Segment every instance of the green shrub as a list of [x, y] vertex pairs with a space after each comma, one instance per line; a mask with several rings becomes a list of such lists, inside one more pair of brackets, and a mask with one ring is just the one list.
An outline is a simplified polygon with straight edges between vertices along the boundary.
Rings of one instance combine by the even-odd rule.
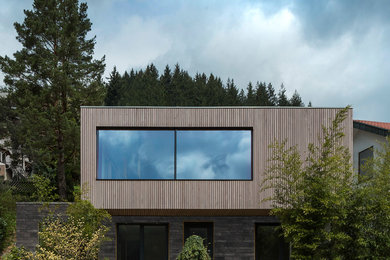
[[186, 241], [182, 251], [180, 253], [177, 258], [177, 260], [209, 260], [211, 259], [207, 252], [207, 250], [203, 243], [203, 239], [200, 237], [195, 235], [191, 235], [193, 236], [188, 237]]
[[5, 260], [13, 260], [28, 259], [30, 254], [28, 254], [30, 253], [23, 248], [25, 247], [21, 247], [19, 248], [15, 246], [13, 246], [10, 251], [10, 252], [4, 255], [3, 258]]
[[14, 197], [10, 191], [0, 192], [0, 253], [9, 245], [10, 245], [12, 240], [15, 229], [16, 221], [16, 202]]
[[4, 239], [6, 236], [7, 227], [7, 223], [5, 221], [1, 216], [0, 219], [0, 245], [1, 243]]
[[34, 184], [35, 190], [33, 194], [32, 193], [32, 198], [37, 201], [42, 202], [52, 202], [58, 200], [59, 198], [58, 194], [54, 193], [56, 189], [54, 185], [52, 185], [50, 179], [46, 178], [45, 176], [39, 175], [34, 175], [32, 178], [33, 186]]
[[57, 216], [53, 213], [40, 224], [39, 243], [36, 248], [35, 252], [31, 252], [27, 251], [22, 248], [13, 248], [7, 256], [6, 260], [20, 259], [43, 260], [58, 260], [73, 259], [88, 260], [97, 259], [101, 243], [107, 239], [105, 235], [109, 229], [108, 224], [112, 217], [105, 210], [97, 209], [87, 200], [81, 199], [81, 192], [76, 187], [75, 192], [75, 202], [68, 206], [66, 217], [62, 216]]
[[[111, 216], [106, 210], [102, 209], [97, 209], [89, 202], [87, 194], [88, 192], [86, 188], [82, 191], [80, 189], [77, 185], [74, 189], [74, 203], [70, 204], [67, 209], [67, 215], [75, 221], [84, 221], [84, 227], [83, 229], [86, 236], [91, 237], [93, 233], [97, 231], [98, 229], [111, 221]], [[83, 186], [86, 187], [86, 185]]]

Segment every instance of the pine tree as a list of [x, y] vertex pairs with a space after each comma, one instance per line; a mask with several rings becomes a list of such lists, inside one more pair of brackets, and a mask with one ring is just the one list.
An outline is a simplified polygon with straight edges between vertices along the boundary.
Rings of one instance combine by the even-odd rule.
[[304, 105], [304, 103], [303, 103], [301, 98], [296, 89], [293, 95], [289, 101], [290, 105], [292, 106], [296, 106], [303, 107]]
[[268, 106], [274, 106], [278, 105], [278, 99], [275, 93], [275, 90], [271, 83], [270, 82], [267, 86], [267, 92], [269, 100]]
[[251, 106], [255, 106], [256, 104], [256, 97], [255, 92], [254, 90], [251, 82], [250, 81], [247, 88], [247, 92], [246, 105]]
[[235, 85], [233, 80], [228, 79], [225, 91], [225, 100], [224, 105], [231, 106], [235, 106], [239, 105], [238, 92], [238, 90]]
[[165, 91], [163, 87], [159, 82], [159, 74], [157, 68], [152, 64], [148, 65], [143, 76], [143, 85], [142, 90], [146, 93], [145, 98], [142, 103], [141, 105], [145, 105], [143, 106], [149, 105], [156, 106], [164, 103], [165, 99]]
[[200, 74], [198, 72], [195, 76], [194, 83], [194, 87], [196, 90], [196, 95], [193, 97], [195, 106], [205, 106], [206, 104], [206, 96], [205, 98], [206, 92], [207, 77], [204, 73]]
[[246, 99], [245, 94], [243, 89], [241, 89], [238, 95], [238, 97], [239, 105], [242, 106], [246, 104]]
[[117, 71], [115, 66], [114, 68], [110, 75], [108, 84], [107, 85], [107, 91], [104, 103], [105, 103], [106, 106], [114, 106], [118, 105], [119, 99], [120, 98], [121, 78], [120, 74]]
[[14, 60], [6, 56], [0, 58], [0, 67], [5, 75], [7, 98], [15, 109], [18, 121], [9, 120], [10, 128], [9, 136], [11, 140], [17, 138], [20, 144], [17, 148], [32, 160], [36, 172], [49, 174], [57, 176], [58, 191], [62, 201], [67, 198], [67, 182], [77, 181], [79, 174], [79, 141], [80, 105], [102, 105], [104, 90], [101, 78], [104, 68], [104, 57], [99, 60], [93, 60], [95, 37], [87, 40], [87, 34], [91, 29], [91, 23], [87, 16], [87, 3], [78, 4], [78, 0], [35, 0], [32, 10], [24, 10], [25, 18], [23, 23], [14, 23], [18, 41], [23, 45], [22, 49], [14, 53]]
[[162, 86], [164, 90], [165, 96], [165, 101], [163, 104], [165, 105], [172, 106], [172, 97], [174, 94], [174, 92], [172, 88], [172, 76], [171, 71], [168, 65], [165, 66], [164, 72], [160, 77], [160, 83]]
[[283, 84], [282, 84], [279, 91], [278, 98], [278, 106], [289, 106], [290, 104], [285, 93], [286, 91], [286, 90]]
[[266, 88], [265, 83], [261, 83], [257, 82], [256, 87], [256, 105], [261, 106], [266, 106], [270, 105], [270, 102], [268, 94]]

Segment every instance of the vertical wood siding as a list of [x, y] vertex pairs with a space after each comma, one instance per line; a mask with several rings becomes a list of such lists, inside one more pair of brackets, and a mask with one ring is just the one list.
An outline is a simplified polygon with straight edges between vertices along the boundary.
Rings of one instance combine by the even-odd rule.
[[[270, 153], [269, 145], [275, 140], [282, 140], [287, 139], [289, 145], [297, 145], [302, 153], [306, 152], [308, 143], [318, 144], [318, 140], [322, 135], [322, 125], [328, 127], [339, 109], [335, 108], [251, 108], [245, 107], [229, 108], [164, 108], [142, 107], [120, 107], [116, 108], [96, 107], [81, 107], [81, 183], [89, 187], [89, 198], [96, 207], [110, 209], [257, 209], [265, 209], [270, 208], [269, 202], [261, 202], [270, 195], [270, 191], [260, 193], [260, 187]], [[130, 180], [126, 181], [96, 180], [97, 163], [96, 132], [96, 127], [253, 127], [253, 181], [204, 181], [188, 180], [184, 181], [176, 180], [169, 181], [147, 180]], [[344, 144], [352, 151], [353, 128], [352, 113], [351, 108], [347, 118], [343, 124], [345, 133]]]

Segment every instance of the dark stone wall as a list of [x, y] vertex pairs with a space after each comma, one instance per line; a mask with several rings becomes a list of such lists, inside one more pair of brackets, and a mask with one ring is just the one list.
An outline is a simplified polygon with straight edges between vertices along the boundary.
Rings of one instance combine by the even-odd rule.
[[184, 232], [184, 222], [213, 222], [214, 226], [214, 260], [253, 260], [255, 256], [255, 223], [274, 223], [278, 221], [275, 217], [267, 216], [228, 217], [227, 216], [203, 217], [177, 217], [135, 216], [113, 216], [111, 229], [107, 235], [113, 239], [107, 242], [102, 246], [100, 254], [101, 258], [115, 259], [116, 241], [116, 224], [122, 224], [141, 223], [139, 224], [154, 223], [169, 224], [169, 259], [174, 260], [182, 249]]
[[47, 217], [50, 212], [54, 212], [52, 214], [64, 216], [69, 203], [55, 203], [45, 204], [33, 202], [16, 202], [16, 246], [23, 246], [29, 250], [34, 250], [38, 242], [38, 234], [39, 224], [43, 219]]
[[[112, 216], [111, 230], [106, 234], [111, 240], [103, 243], [99, 257], [100, 258], [116, 259], [116, 224], [137, 223], [143, 224], [150, 223], [159, 224], [169, 224], [169, 259], [174, 260], [182, 249], [184, 233], [184, 222], [212, 222], [214, 227], [214, 260], [253, 260], [255, 256], [255, 223], [273, 223], [277, 222], [276, 217], [266, 216], [231, 216], [209, 216], [199, 217], [177, 216]], [[17, 246], [24, 246], [26, 249], [33, 250], [38, 242], [38, 232], [39, 222], [47, 216], [48, 210], [42, 207], [42, 203], [17, 203], [16, 236], [16, 242]], [[60, 215], [64, 214], [69, 203], [51, 203], [49, 209]]]

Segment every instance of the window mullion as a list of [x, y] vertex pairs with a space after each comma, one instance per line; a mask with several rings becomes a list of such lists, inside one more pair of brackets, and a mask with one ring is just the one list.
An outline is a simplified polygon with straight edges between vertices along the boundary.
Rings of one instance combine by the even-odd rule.
[[174, 178], [176, 181], [177, 177], [177, 131], [175, 128], [174, 133]]

